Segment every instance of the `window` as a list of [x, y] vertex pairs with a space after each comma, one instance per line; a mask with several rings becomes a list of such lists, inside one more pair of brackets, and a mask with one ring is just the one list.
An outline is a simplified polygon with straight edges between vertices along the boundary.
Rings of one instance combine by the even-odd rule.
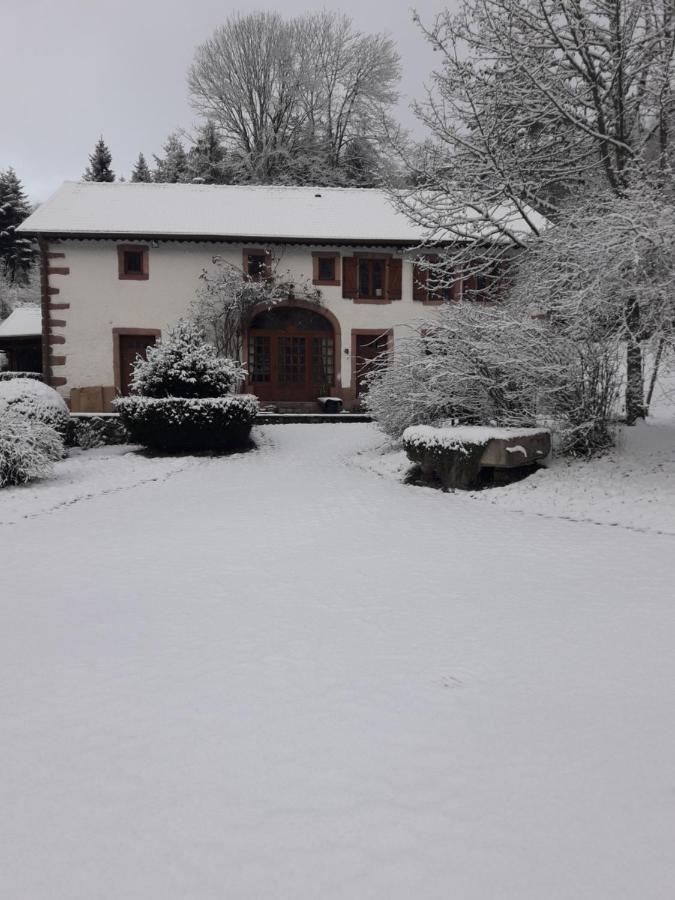
[[148, 255], [148, 250], [147, 246], [137, 245], [120, 245], [118, 248], [118, 278], [124, 280], [147, 280], [149, 276]]
[[271, 337], [267, 336], [251, 335], [249, 339], [249, 355], [248, 359], [249, 375], [251, 383], [269, 383], [271, 379]]
[[356, 254], [352, 257], [342, 257], [342, 297], [353, 299], [356, 303], [388, 303], [402, 298], [402, 259], [385, 254]]
[[458, 276], [441, 261], [438, 256], [425, 256], [413, 265], [413, 299], [424, 303], [435, 304], [459, 299], [461, 285]]
[[379, 299], [383, 297], [384, 285], [384, 278], [385, 262], [381, 259], [358, 259], [358, 287], [359, 297], [366, 299]]
[[312, 383], [324, 387], [331, 387], [334, 382], [334, 342], [332, 337], [312, 337]]
[[316, 252], [312, 254], [313, 258], [313, 284], [318, 285], [339, 285], [339, 254], [335, 253], [321, 252]]
[[260, 281], [268, 277], [269, 271], [270, 254], [264, 250], [253, 249], [253, 250], [243, 250], [243, 271], [250, 281]]

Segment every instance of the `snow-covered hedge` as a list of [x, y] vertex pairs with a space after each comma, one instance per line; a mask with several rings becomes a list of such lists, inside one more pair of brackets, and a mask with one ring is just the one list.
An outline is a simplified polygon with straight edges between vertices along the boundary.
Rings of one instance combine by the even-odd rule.
[[24, 378], [41, 381], [43, 380], [43, 375], [38, 372], [8, 371], [0, 371], [0, 382], [12, 380], [19, 378]]
[[31, 420], [45, 424], [55, 429], [61, 436], [65, 436], [69, 420], [69, 410], [64, 400], [55, 390], [41, 382], [29, 377], [23, 377], [0, 382], [0, 416], [6, 411], [12, 411], [20, 414]]
[[222, 397], [200, 398], [166, 397], [158, 398], [131, 396], [116, 399], [113, 403], [133, 441], [154, 449], [169, 451], [223, 450], [242, 446], [246, 443], [258, 409], [258, 399], [252, 395], [230, 395]]
[[167, 339], [147, 349], [146, 359], [140, 359], [135, 363], [131, 385], [132, 393], [155, 398], [176, 396], [188, 398], [219, 397], [235, 389], [245, 376], [245, 371], [237, 361], [217, 356], [214, 347], [205, 341], [200, 329], [186, 320], [180, 320], [171, 331]]
[[22, 484], [50, 473], [53, 461], [61, 457], [63, 450], [62, 438], [53, 427], [38, 420], [25, 415], [19, 410], [6, 406], [0, 410], [0, 487]]

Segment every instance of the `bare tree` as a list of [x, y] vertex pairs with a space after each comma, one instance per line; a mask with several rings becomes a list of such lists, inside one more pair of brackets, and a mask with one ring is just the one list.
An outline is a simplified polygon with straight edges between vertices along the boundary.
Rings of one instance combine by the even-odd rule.
[[193, 105], [200, 114], [216, 122], [228, 149], [240, 158], [242, 179], [266, 182], [311, 179], [330, 181], [343, 168], [346, 148], [365, 131], [376, 138], [379, 124], [397, 98], [396, 86], [400, 76], [399, 57], [391, 40], [383, 35], [366, 35], [354, 30], [349, 17], [326, 12], [285, 20], [275, 12], [232, 16], [197, 50], [187, 78]]
[[[540, 238], [541, 230], [531, 210], [539, 210], [554, 223], [575, 197], [593, 194], [621, 199], [636, 185], [653, 182], [665, 188], [669, 181], [669, 130], [674, 114], [672, 94], [675, 10], [674, 0], [464, 0], [458, 14], [441, 13], [431, 26], [419, 26], [441, 58], [424, 103], [417, 104], [417, 113], [430, 130], [430, 140], [408, 160], [412, 188], [396, 192], [399, 207], [427, 229], [432, 240], [442, 233], [459, 233], [469, 218], [481, 220], [523, 250]], [[626, 411], [628, 420], [634, 420], [642, 411], [640, 332], [640, 297], [625, 300], [627, 363]], [[502, 226], [504, 207], [515, 209], [529, 228], [530, 238]]]

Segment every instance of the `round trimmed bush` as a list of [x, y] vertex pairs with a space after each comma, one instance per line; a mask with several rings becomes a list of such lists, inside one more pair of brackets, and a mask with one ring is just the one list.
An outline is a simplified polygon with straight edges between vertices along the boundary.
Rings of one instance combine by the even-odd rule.
[[30, 377], [22, 377], [0, 382], [0, 415], [7, 409], [34, 421], [43, 423], [55, 429], [60, 435], [65, 436], [67, 430], [70, 414], [66, 403], [57, 391], [41, 382]]
[[258, 408], [258, 399], [252, 395], [229, 395], [224, 397], [200, 398], [166, 397], [158, 398], [130, 396], [116, 399], [114, 405], [128, 431], [132, 441], [157, 450], [170, 451], [228, 450], [244, 446], [248, 439]]

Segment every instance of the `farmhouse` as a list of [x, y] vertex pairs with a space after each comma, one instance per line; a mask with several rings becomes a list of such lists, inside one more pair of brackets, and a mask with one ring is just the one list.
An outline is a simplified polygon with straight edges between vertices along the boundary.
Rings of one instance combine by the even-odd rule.
[[320, 305], [289, 297], [276, 307], [253, 309], [243, 336], [243, 355], [250, 374], [245, 388], [271, 404], [312, 409], [322, 394], [341, 398], [346, 409], [358, 408], [367, 363], [384, 349], [392, 349], [401, 335], [422, 315], [422, 306], [460, 298], [463, 287], [460, 279], [445, 297], [429, 295], [416, 260], [425, 234], [392, 206], [384, 191], [359, 189], [173, 184], [108, 184], [67, 182], [18, 229], [38, 240], [42, 259], [43, 365], [46, 381], [58, 389], [75, 409], [106, 410], [116, 393], [128, 393], [132, 361], [187, 312], [198, 291], [201, 275], [217, 255], [240, 268], [245, 277], [258, 280], [273, 270], [289, 273], [290, 280], [306, 281], [320, 292]]

